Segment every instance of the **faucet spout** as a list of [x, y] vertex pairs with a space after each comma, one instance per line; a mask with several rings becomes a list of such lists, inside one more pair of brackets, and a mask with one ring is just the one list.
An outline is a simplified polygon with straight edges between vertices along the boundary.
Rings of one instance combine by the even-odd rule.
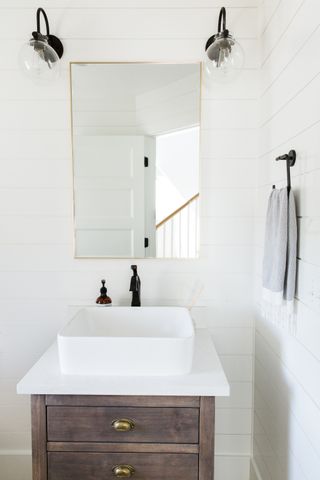
[[133, 272], [133, 276], [131, 278], [129, 291], [133, 292], [132, 293], [132, 299], [131, 306], [135, 307], [137, 306], [141, 306], [141, 300], [140, 296], [141, 292], [141, 282], [137, 272], [137, 265], [131, 265], [131, 268]]

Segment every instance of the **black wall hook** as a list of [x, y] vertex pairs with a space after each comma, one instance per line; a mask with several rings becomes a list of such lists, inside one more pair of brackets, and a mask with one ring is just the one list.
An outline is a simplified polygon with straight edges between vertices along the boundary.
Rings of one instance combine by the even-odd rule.
[[[288, 193], [290, 192], [291, 188], [291, 177], [290, 168], [295, 165], [296, 161], [296, 151], [294, 150], [290, 150], [288, 154], [285, 154], [280, 156], [276, 158], [276, 161], [286, 161], [287, 173], [287, 185]], [[275, 185], [273, 185], [273, 188], [275, 188]]]
[[289, 162], [290, 167], [295, 165], [296, 159], [296, 151], [294, 150], [290, 150], [288, 154], [283, 155], [276, 158], [276, 161], [284, 160], [288, 162]]

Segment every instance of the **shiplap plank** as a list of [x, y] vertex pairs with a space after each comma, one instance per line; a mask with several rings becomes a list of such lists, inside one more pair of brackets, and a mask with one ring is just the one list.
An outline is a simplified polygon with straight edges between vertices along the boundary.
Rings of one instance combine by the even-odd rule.
[[[272, 88], [267, 89], [263, 94], [260, 105], [261, 111], [261, 124], [265, 123], [268, 119], [274, 115], [299, 93], [299, 91], [305, 88], [308, 84], [320, 71], [320, 65], [314, 61], [313, 46], [320, 44], [320, 26], [318, 26], [308, 39], [301, 49], [297, 53], [288, 65], [279, 75], [273, 83]], [[306, 63], [309, 68], [305, 69]]]
[[[288, 24], [286, 11], [283, 11], [282, 21], [285, 26], [282, 31], [282, 35], [278, 43], [277, 47], [273, 49], [272, 54], [269, 54], [268, 59], [264, 62], [262, 67], [261, 84], [262, 92], [271, 87], [272, 83], [294, 58], [313, 33], [319, 24], [317, 15], [315, 13], [319, 7], [317, 0], [309, 0], [301, 3], [301, 7], [291, 22], [290, 27]], [[279, 6], [282, 2], [284, 8], [291, 6], [291, 0], [285, 2], [279, 1]], [[270, 28], [268, 35], [273, 35]], [[260, 41], [264, 44], [264, 37]], [[271, 27], [276, 30], [278, 26]], [[296, 0], [292, 4], [293, 5], [297, 3]], [[297, 31], [299, 31], [299, 35], [296, 35]], [[278, 33], [275, 34], [277, 39]], [[309, 63], [307, 70], [309, 70]]]
[[15, 455], [0, 455], [0, 468], [1, 474], [4, 479], [25, 480], [31, 480], [32, 476], [32, 468], [31, 455], [21, 455], [17, 454]]
[[269, 22], [263, 32], [262, 39], [262, 47], [261, 51], [262, 61], [262, 65], [268, 57], [277, 46], [279, 42], [285, 31], [289, 28], [290, 24], [294, 18], [298, 13], [299, 9], [304, 2], [304, 0], [283, 0], [278, 3], [275, 9], [272, 16], [272, 21]]
[[251, 409], [220, 409], [220, 408], [216, 410], [216, 426], [215, 428], [216, 434], [226, 433], [229, 434], [250, 434], [252, 425]]
[[[307, 87], [302, 90], [272, 117], [268, 118], [268, 120], [262, 127], [262, 133], [263, 137], [262, 146], [262, 152], [263, 154], [275, 148], [280, 146], [286, 141], [293, 138], [301, 133], [309, 127], [311, 127], [320, 120], [319, 109], [320, 99], [318, 95], [320, 80], [320, 73], [310, 83]], [[310, 101], [312, 101], [312, 108], [310, 108]], [[299, 111], [299, 115], [295, 114]]]
[[[136, 9], [143, 8], [192, 8], [196, 9], [207, 8], [220, 8], [221, 4], [220, 0], [136, 0], [134, 6]], [[132, 8], [132, 0], [69, 0], [67, 6], [70, 9], [86, 8], [95, 9], [99, 8], [110, 9], [119, 8], [123, 9]], [[36, 0], [3, 0], [1, 4], [0, 9], [15, 9], [28, 8], [33, 9], [38, 7]], [[260, 0], [225, 0], [224, 5], [229, 8], [240, 8], [256, 7], [260, 5]], [[53, 0], [43, 0], [42, 4], [44, 8], [56, 9], [65, 8], [67, 4], [62, 0], [55, 0], [53, 4]]]
[[[285, 361], [278, 358], [270, 345], [270, 334], [267, 338], [259, 331], [256, 337], [257, 357], [255, 382], [264, 396], [269, 388], [268, 396], [270, 401], [282, 403], [288, 411], [287, 415], [287, 419], [290, 423], [292, 415], [296, 417], [301, 427], [309, 438], [314, 448], [318, 450], [318, 454], [320, 454], [319, 445], [319, 431], [317, 427], [320, 414], [319, 408], [315, 401], [317, 396], [313, 394], [313, 389], [308, 388], [310, 378], [312, 382], [312, 373], [308, 373], [308, 379], [306, 373], [302, 378], [300, 372], [293, 368], [293, 362]], [[301, 365], [300, 370], [305, 370], [314, 371], [314, 359], [307, 351], [304, 357], [300, 354], [299, 358]], [[274, 339], [273, 347], [277, 341], [279, 348], [285, 348], [284, 334], [279, 334], [275, 337], [275, 330], [267, 327], [263, 331], [271, 330]], [[299, 354], [302, 348], [295, 339], [291, 339], [295, 355]], [[267, 381], [270, 377], [271, 372], [274, 379], [274, 387], [275, 391], [273, 396]], [[279, 412], [279, 419], [282, 417]]]
[[250, 468], [250, 457], [244, 456], [217, 456], [215, 462], [215, 480], [246, 480], [249, 478]]
[[[167, 9], [157, 8], [149, 9], [128, 7], [124, 10], [115, 8], [111, 10], [100, 8], [93, 9], [89, 8], [77, 8], [76, 13], [76, 22], [74, 9], [52, 9], [48, 7], [46, 11], [50, 19], [52, 31], [61, 39], [76, 38], [142, 38], [160, 38], [164, 37], [175, 38], [183, 37], [188, 38], [202, 38], [206, 31], [208, 37], [213, 34], [212, 30], [217, 20], [219, 13], [219, 8], [188, 9], [174, 8]], [[0, 38], [16, 38], [27, 39], [35, 21], [35, 16], [33, 11], [21, 8], [16, 10], [12, 9], [3, 9], [1, 14], [7, 18], [0, 33]], [[229, 10], [228, 23], [230, 30], [236, 31], [238, 38], [255, 38], [258, 32], [257, 24], [258, 12], [256, 8], [237, 8]], [[10, 27], [15, 24], [15, 31]]]
[[[307, 478], [316, 480], [316, 476], [319, 471], [320, 465], [320, 458], [303, 430], [303, 426], [298, 423], [295, 417], [288, 412], [287, 402], [290, 401], [289, 390], [283, 392], [283, 396], [279, 396], [277, 391], [272, 387], [267, 388], [267, 379], [270, 375], [269, 370], [265, 373], [257, 364], [257, 373], [256, 377], [257, 381], [255, 394], [256, 402], [256, 411], [269, 438], [273, 438], [272, 447], [281, 459], [285, 467], [290, 455], [288, 450], [290, 449], [300, 465], [302, 470], [306, 473]], [[283, 377], [281, 383], [285, 381]], [[259, 390], [261, 386], [262, 390]]]

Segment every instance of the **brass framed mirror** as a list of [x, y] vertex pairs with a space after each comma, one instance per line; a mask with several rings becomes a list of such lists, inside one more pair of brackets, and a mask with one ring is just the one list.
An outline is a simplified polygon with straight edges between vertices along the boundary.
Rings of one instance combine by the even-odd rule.
[[199, 152], [201, 63], [91, 63], [71, 62], [70, 69], [72, 124], [74, 214], [74, 241], [76, 258], [197, 258], [199, 249]]

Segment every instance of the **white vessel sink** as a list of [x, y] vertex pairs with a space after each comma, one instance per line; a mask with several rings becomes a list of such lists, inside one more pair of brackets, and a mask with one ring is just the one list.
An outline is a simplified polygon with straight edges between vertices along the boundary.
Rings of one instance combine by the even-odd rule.
[[84, 375], [178, 375], [187, 374], [191, 369], [193, 355], [194, 335], [194, 326], [188, 310], [182, 307], [88, 307], [80, 310], [58, 334], [58, 346], [60, 366], [63, 374]]

